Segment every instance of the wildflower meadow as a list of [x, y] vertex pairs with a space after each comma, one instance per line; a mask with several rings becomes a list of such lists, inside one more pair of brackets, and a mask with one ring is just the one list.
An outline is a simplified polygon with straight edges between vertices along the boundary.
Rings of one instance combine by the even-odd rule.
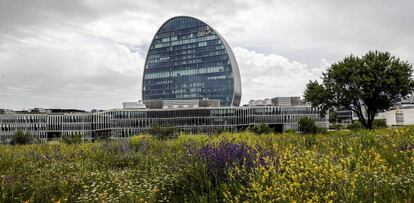
[[17, 146], [5, 145], [0, 146], [0, 202], [247, 202], [328, 202], [332, 201], [351, 202], [414, 202], [414, 127], [388, 129], [352, 131], [336, 131], [313, 135], [306, 135], [294, 133], [256, 135], [250, 132], [224, 133], [217, 135], [181, 135], [177, 138], [161, 139], [148, 135], [138, 135], [128, 139], [117, 141], [99, 141], [91, 143], [69, 144], [58, 142]]

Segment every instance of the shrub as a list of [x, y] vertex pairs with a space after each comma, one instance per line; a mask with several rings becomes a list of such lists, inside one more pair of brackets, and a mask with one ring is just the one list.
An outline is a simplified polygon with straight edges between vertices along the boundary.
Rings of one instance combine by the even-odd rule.
[[260, 124], [257, 124], [248, 128], [250, 131], [256, 134], [267, 134], [275, 131], [274, 130], [274, 129], [268, 126], [270, 125], [263, 123]]
[[215, 133], [215, 134], [220, 135], [218, 134], [223, 134], [229, 132], [229, 130], [225, 128], [220, 128], [216, 130]]
[[174, 138], [178, 137], [179, 132], [178, 128], [172, 127], [162, 127], [158, 125], [154, 125], [150, 128], [149, 133], [152, 135], [157, 138], [161, 139], [165, 139]]
[[378, 120], [374, 120], [372, 126], [373, 124], [373, 128], [376, 129], [381, 128], [385, 128], [387, 127], [386, 120], [382, 119], [376, 119]]
[[340, 124], [334, 123], [333, 122], [330, 126], [330, 129], [339, 130], [345, 129], [344, 128], [344, 126]]
[[351, 130], [359, 130], [363, 128], [364, 128], [362, 124], [361, 125], [360, 121], [354, 121], [350, 126], [349, 124], [348, 129]]
[[16, 131], [13, 136], [11, 142], [11, 144], [16, 145], [22, 145], [31, 143], [32, 139], [32, 137], [30, 133], [28, 132]]
[[[387, 125], [385, 120], [383, 119], [376, 119], [378, 120], [374, 120], [372, 124], [372, 128], [374, 129], [387, 128]], [[350, 126], [349, 124], [348, 129], [353, 130], [359, 130], [364, 128], [364, 127], [360, 121], [354, 121]]]
[[306, 134], [314, 134], [318, 132], [318, 128], [313, 120], [308, 117], [304, 117], [299, 120], [299, 131]]
[[322, 127], [317, 127], [317, 133], [327, 133], [328, 131], [326, 128]]
[[74, 134], [73, 134], [63, 137], [62, 141], [66, 144], [78, 144], [82, 142], [81, 135], [78, 133]]
[[290, 134], [296, 133], [297, 132], [293, 129], [288, 129], [284, 132]]

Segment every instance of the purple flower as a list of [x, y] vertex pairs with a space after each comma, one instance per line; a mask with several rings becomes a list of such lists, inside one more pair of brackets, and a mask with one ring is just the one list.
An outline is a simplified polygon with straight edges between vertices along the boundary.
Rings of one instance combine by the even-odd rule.
[[56, 159], [60, 159], [62, 157], [60, 155], [58, 146], [54, 146], [53, 151], [55, 160]]
[[36, 151], [35, 150], [31, 151], [28, 155], [30, 155], [28, 156], [34, 159], [35, 161], [39, 161], [41, 157], [41, 155]]
[[97, 151], [97, 150], [96, 146], [92, 146], [91, 151], [92, 153], [96, 153]]
[[49, 152], [46, 152], [44, 155], [44, 159], [48, 160], [49, 162], [51, 159], [51, 155], [50, 157]]
[[118, 152], [121, 154], [126, 154], [130, 152], [130, 146], [128, 141], [126, 140], [121, 140], [118, 146]]
[[210, 144], [204, 145], [201, 149], [197, 150], [197, 154], [201, 157], [200, 158], [206, 162], [208, 169], [210, 173], [217, 178], [217, 180], [221, 181], [226, 179], [226, 170], [236, 165], [243, 166], [249, 170], [253, 167], [256, 154], [254, 150], [245, 143], [233, 143], [226, 141], [222, 141], [216, 147]]
[[101, 143], [101, 147], [104, 152], [107, 151], [111, 151], [112, 147], [111, 148], [111, 143], [107, 141]]
[[3, 175], [5, 176], [2, 176], [5, 181], [5, 184], [6, 182], [9, 186], [13, 181], [13, 179], [9, 176]]
[[148, 141], [144, 138], [145, 139], [141, 139], [139, 142], [139, 145], [138, 150], [142, 153], [146, 153], [149, 147], [149, 145]]
[[191, 156], [196, 153], [196, 147], [195, 149], [194, 144], [193, 142], [189, 142], [184, 145], [185, 153], [187, 156]]

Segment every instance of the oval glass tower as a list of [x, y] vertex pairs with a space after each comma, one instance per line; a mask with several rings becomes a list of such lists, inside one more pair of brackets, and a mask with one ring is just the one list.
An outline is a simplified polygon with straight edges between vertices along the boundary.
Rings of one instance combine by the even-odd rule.
[[240, 75], [237, 63], [233, 53], [226, 41], [220, 36], [218, 32], [205, 23], [192, 17], [180, 16], [169, 19], [161, 26], [155, 35], [150, 46], [146, 59], [143, 77], [143, 85], [142, 90], [143, 100], [160, 100], [219, 99], [221, 106], [239, 106], [241, 97], [241, 84]]

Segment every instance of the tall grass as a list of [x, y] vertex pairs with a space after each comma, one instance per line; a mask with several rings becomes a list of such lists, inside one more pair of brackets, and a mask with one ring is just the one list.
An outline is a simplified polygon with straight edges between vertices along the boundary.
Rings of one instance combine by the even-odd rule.
[[235, 202], [244, 201], [255, 202], [318, 201], [373, 202], [412, 202], [414, 198], [414, 128], [398, 128], [356, 132], [340, 131], [314, 135], [302, 135], [294, 133], [257, 135], [248, 132], [236, 133], [224, 133], [216, 136], [198, 135], [181, 135], [175, 139], [159, 139], [146, 135], [135, 136], [128, 140], [75, 144], [54, 143], [17, 146], [0, 146], [0, 202], [124, 202]]

